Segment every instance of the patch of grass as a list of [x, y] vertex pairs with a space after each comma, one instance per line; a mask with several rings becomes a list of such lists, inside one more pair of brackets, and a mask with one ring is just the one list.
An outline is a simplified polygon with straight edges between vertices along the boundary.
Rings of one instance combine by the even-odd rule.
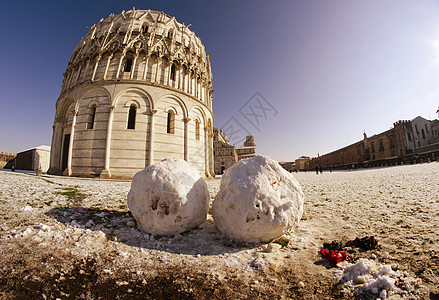
[[272, 242], [280, 245], [283, 247], [286, 247], [288, 245], [289, 241], [290, 240], [284, 237], [281, 237]]
[[60, 185], [62, 184], [56, 183], [54, 182], [44, 178], [39, 177], [40, 179], [50, 184]]
[[66, 187], [68, 188], [63, 188], [63, 190], [61, 191], [54, 192], [55, 195], [60, 195], [64, 196], [68, 198], [68, 200], [77, 199], [82, 199], [86, 197], [86, 195], [82, 193], [75, 187]]
[[20, 281], [22, 280], [18, 278], [14, 278], [13, 281], [13, 290], [18, 291], [27, 291], [27, 289], [24, 284], [24, 282]]

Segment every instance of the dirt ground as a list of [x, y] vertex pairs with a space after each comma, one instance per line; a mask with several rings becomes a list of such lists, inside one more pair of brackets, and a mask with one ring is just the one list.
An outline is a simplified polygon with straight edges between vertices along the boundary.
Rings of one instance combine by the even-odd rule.
[[[377, 299], [379, 294], [361, 290], [361, 285], [344, 282], [338, 275], [344, 267], [333, 265], [318, 254], [322, 244], [336, 241], [349, 256], [349, 264], [364, 258], [377, 264], [388, 265], [400, 274], [387, 294], [390, 299], [439, 299], [439, 162], [425, 164], [318, 174], [311, 172], [294, 174], [305, 193], [304, 215], [297, 229], [270, 244], [238, 244], [226, 239], [218, 232], [210, 215], [205, 223], [193, 230], [171, 237], [152, 236], [138, 229], [126, 205], [126, 196], [130, 188], [131, 181], [121, 181], [42, 176], [0, 170], [0, 298], [6, 299], [253, 299]], [[379, 244], [369, 249], [346, 242], [372, 235]], [[212, 199], [218, 191], [220, 179], [207, 180]]]

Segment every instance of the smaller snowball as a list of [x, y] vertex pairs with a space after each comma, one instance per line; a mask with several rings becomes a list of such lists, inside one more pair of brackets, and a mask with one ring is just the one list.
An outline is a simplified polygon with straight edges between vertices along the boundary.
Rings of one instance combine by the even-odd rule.
[[158, 235], [174, 235], [191, 229], [205, 222], [209, 204], [209, 195], [207, 184], [197, 171], [184, 160], [178, 159], [167, 158], [135, 174], [127, 200], [129, 209], [138, 223], [140, 228], [151, 234]]

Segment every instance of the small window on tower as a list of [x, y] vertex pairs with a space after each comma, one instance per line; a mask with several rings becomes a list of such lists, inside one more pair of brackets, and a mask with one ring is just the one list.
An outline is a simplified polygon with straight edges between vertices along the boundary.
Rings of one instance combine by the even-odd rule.
[[172, 30], [169, 30], [168, 32], [168, 36], [167, 37], [171, 39], [172, 39], [173, 35], [173, 34]]
[[176, 68], [175, 64], [172, 64], [171, 68], [170, 79], [174, 81], [175, 81], [176, 69]]
[[126, 58], [124, 69], [124, 72], [131, 72], [132, 65], [133, 63], [133, 59], [131, 58]]
[[197, 119], [195, 122], [195, 136], [196, 140], [200, 140], [200, 123]]
[[93, 129], [94, 127], [95, 118], [96, 112], [96, 107], [94, 104], [90, 109], [88, 119], [87, 125], [87, 129]]
[[127, 129], [135, 129], [136, 110], [136, 107], [134, 104], [130, 106], [128, 118]]
[[170, 110], [168, 111], [167, 120], [167, 133], [174, 134], [175, 115], [175, 113], [171, 110]]
[[145, 23], [143, 26], [142, 24], [142, 31], [143, 33], [147, 33], [148, 31], [148, 27]]

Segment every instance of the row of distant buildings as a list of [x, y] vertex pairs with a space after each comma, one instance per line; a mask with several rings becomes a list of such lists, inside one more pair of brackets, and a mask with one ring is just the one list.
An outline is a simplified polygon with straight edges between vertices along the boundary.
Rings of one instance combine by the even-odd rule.
[[363, 132], [363, 139], [357, 142], [326, 154], [311, 158], [306, 156], [302, 156], [293, 162], [287, 162], [281, 163], [288, 171], [300, 170], [298, 171], [315, 169], [316, 167], [324, 169], [343, 169], [369, 167], [395, 165], [397, 164], [423, 162], [439, 159], [439, 121], [435, 120], [431, 121], [419, 116], [412, 120], [398, 121], [393, 124], [393, 128], [378, 134], [369, 137]]
[[[411, 120], [407, 120], [395, 122], [390, 130], [368, 137], [364, 131], [362, 140], [329, 153], [312, 158], [303, 156], [291, 162], [281, 162], [282, 166], [289, 171], [297, 171], [311, 170], [316, 168], [329, 169], [345, 169], [394, 165], [404, 163], [414, 163], [435, 160], [439, 158], [439, 120], [428, 120], [419, 116]], [[213, 128], [213, 139], [214, 171], [216, 175], [220, 175], [239, 160], [256, 156], [256, 143], [253, 136], [247, 136], [243, 146], [239, 147], [230, 144], [228, 137], [221, 129]], [[5, 153], [0, 153], [0, 168], [9, 168], [13, 165], [16, 169], [27, 170], [41, 170], [45, 173], [49, 167], [50, 151], [50, 146], [41, 146], [20, 152], [16, 155]]]

